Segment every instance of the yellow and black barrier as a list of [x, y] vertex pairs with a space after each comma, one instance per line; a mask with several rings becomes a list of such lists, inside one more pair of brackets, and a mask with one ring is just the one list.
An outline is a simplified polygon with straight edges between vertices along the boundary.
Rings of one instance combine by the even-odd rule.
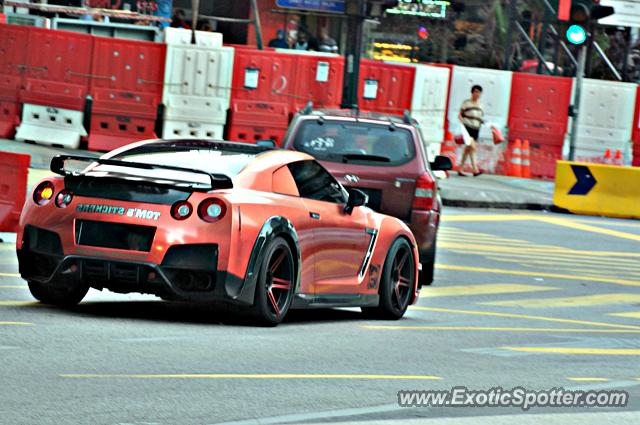
[[555, 187], [553, 202], [556, 207], [578, 214], [595, 215], [613, 217], [640, 218], [640, 168], [564, 161], [558, 161], [556, 170]]

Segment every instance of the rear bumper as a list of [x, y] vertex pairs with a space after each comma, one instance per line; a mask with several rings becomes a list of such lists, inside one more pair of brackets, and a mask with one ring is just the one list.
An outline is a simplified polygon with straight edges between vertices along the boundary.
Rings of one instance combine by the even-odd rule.
[[143, 293], [156, 295], [168, 299], [191, 301], [219, 301], [236, 304], [252, 305], [255, 283], [217, 268], [218, 264], [218, 250], [216, 244], [195, 244], [172, 247], [167, 251], [161, 264], [140, 260], [136, 261], [84, 255], [63, 255], [63, 250], [56, 233], [29, 226], [22, 248], [17, 250], [20, 274], [25, 280], [38, 282], [47, 285], [68, 285], [81, 283], [100, 290], [107, 289], [119, 293]]
[[421, 210], [413, 210], [411, 216], [411, 221], [407, 224], [414, 235], [418, 246], [418, 251], [420, 255], [421, 259], [426, 257], [431, 251], [434, 248], [440, 219], [440, 215], [438, 211], [433, 210], [429, 211]]

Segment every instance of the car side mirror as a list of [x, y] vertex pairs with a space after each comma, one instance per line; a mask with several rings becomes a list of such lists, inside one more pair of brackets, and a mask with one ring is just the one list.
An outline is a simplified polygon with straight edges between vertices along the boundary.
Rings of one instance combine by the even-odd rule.
[[348, 198], [347, 203], [344, 208], [344, 212], [350, 215], [353, 211], [355, 207], [364, 206], [368, 203], [368, 196], [362, 191], [358, 189], [352, 188], [348, 188]]
[[276, 148], [276, 143], [274, 140], [270, 139], [265, 139], [263, 140], [259, 140], [255, 143], [259, 146], [264, 147]]
[[430, 163], [430, 166], [431, 170], [436, 171], [447, 171], [452, 169], [453, 167], [452, 160], [448, 157], [439, 155], [435, 157], [434, 161]]

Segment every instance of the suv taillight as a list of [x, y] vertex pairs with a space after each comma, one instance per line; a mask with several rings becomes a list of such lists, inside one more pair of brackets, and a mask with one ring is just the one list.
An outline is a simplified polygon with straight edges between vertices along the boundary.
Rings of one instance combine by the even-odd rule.
[[416, 180], [416, 185], [414, 198], [412, 206], [413, 209], [422, 210], [431, 210], [434, 204], [435, 190], [435, 182], [431, 175], [425, 173]]

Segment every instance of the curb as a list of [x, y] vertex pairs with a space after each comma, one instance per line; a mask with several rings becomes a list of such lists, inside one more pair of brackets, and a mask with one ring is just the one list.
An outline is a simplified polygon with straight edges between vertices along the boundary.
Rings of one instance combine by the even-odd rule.
[[497, 209], [520, 210], [547, 211], [551, 211], [555, 208], [552, 204], [529, 202], [520, 203], [504, 201], [478, 201], [470, 200], [448, 199], [443, 199], [442, 201], [444, 206], [464, 208], [488, 208]]

